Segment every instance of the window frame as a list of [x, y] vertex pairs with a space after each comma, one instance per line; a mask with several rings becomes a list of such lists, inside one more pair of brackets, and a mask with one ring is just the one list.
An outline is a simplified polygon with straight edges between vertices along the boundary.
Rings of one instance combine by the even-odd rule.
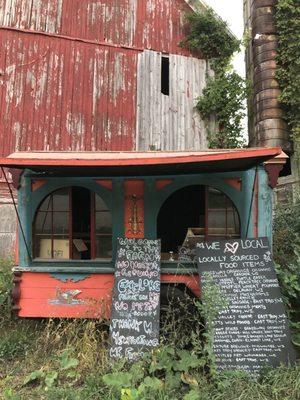
[[[231, 199], [223, 192], [219, 189], [209, 185], [205, 185], [205, 224], [204, 228], [205, 234], [205, 241], [209, 241], [214, 240], [210, 237], [214, 236], [209, 232], [209, 212], [213, 210], [218, 210], [218, 208], [210, 208], [209, 195], [210, 189], [215, 190], [222, 194], [225, 198], [225, 233], [226, 233], [222, 239], [215, 239], [218, 240], [228, 240], [232, 238], [241, 238], [241, 219], [237, 208]], [[239, 233], [235, 233], [233, 237], [229, 237], [228, 230], [228, 210], [231, 209], [235, 211], [238, 218], [238, 224], [239, 230], [238, 228]], [[218, 235], [221, 236], [223, 235]]]
[[[83, 260], [74, 259], [73, 246], [73, 239], [74, 235], [73, 228], [73, 189], [74, 185], [57, 188], [48, 194], [41, 200], [34, 213], [34, 216], [32, 222], [32, 248], [33, 262], [41, 261], [44, 262], [87, 262], [97, 262], [112, 263], [113, 255], [109, 258], [96, 258], [96, 211], [95, 204], [97, 195], [103, 201], [107, 208], [107, 212], [110, 213], [111, 219], [112, 221], [112, 210], [107, 206], [107, 202], [100, 194], [89, 188], [82, 186], [75, 186], [84, 188], [90, 192], [90, 228], [89, 232], [91, 245], [90, 252], [90, 258]], [[68, 258], [54, 258], [54, 246], [55, 234], [53, 228], [54, 225], [53, 220], [53, 216], [55, 212], [65, 212], [68, 216], [68, 233], [62, 236], [66, 237], [67, 235], [69, 242], [69, 254]], [[51, 213], [51, 231], [48, 236], [51, 236], [51, 258], [46, 258], [38, 257], [36, 253], [37, 252], [36, 247], [37, 245], [36, 238], [44, 235], [36, 233], [36, 223], [37, 217], [40, 212]], [[64, 211], [57, 211], [53, 209], [53, 195], [63, 189], [68, 191], [68, 210]], [[49, 196], [51, 200], [51, 211], [41, 211], [40, 208], [44, 202]], [[111, 223], [111, 232], [109, 235], [111, 238], [111, 250], [113, 254], [113, 223]]]
[[[217, 185], [212, 185], [208, 183], [193, 181], [186, 185], [178, 185], [175, 190], [170, 191], [167, 196], [164, 196], [161, 200], [158, 208], [156, 214], [156, 238], [158, 238], [158, 218], [161, 210], [163, 206], [173, 194], [180, 190], [184, 189], [190, 186], [202, 186], [204, 194], [204, 224], [200, 228], [204, 229], [203, 235], [205, 241], [222, 240], [227, 240], [241, 238], [243, 230], [241, 217], [239, 209], [235, 203], [229, 195]], [[215, 240], [212, 236], [209, 231], [209, 208], [210, 210], [209, 201], [209, 190], [212, 189], [218, 191], [221, 195], [225, 197], [226, 201], [226, 234], [222, 237], [216, 235]], [[233, 235], [228, 234], [228, 210], [233, 209], [238, 219], [238, 226], [237, 233]], [[162, 259], [161, 262], [165, 264], [178, 264], [178, 260], [171, 261]], [[192, 266], [193, 262], [181, 262], [180, 260], [180, 264], [184, 263], [186, 266], [191, 264]]]

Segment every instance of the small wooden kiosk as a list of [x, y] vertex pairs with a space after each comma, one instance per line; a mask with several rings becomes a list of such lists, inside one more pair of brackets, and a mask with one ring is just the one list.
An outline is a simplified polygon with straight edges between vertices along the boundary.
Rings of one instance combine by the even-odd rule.
[[20, 317], [70, 317], [91, 318], [108, 316], [114, 279], [114, 265], [117, 237], [161, 239], [162, 247], [162, 291], [170, 285], [177, 285], [178, 289], [187, 287], [195, 296], [199, 296], [199, 280], [196, 266], [191, 255], [194, 235], [199, 240], [238, 238], [265, 236], [272, 240], [272, 192], [286, 157], [279, 148], [252, 148], [248, 149], [171, 152], [26, 152], [14, 153], [0, 160], [1, 168], [10, 168], [15, 186], [18, 190], [19, 240], [19, 262], [15, 269], [14, 308]]

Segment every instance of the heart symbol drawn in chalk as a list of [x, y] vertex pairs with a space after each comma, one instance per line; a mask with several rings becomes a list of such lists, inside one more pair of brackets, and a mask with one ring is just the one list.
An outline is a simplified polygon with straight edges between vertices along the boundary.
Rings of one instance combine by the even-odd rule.
[[230, 253], [235, 254], [238, 249], [239, 245], [239, 243], [237, 242], [235, 242], [231, 244], [230, 243], [226, 243], [224, 252], [232, 252]]

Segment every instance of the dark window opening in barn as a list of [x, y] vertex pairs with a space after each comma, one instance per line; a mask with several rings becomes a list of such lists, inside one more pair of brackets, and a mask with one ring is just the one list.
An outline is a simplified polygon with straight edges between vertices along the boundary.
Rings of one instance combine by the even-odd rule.
[[162, 57], [161, 62], [161, 93], [165, 95], [169, 95], [170, 89], [170, 67], [169, 58], [167, 57]]
[[161, 241], [162, 261], [195, 262], [195, 243], [207, 240], [219, 240], [240, 237], [240, 222], [237, 210], [231, 200], [219, 190], [210, 187], [197, 185], [186, 187], [175, 192], [164, 202], [159, 212], [157, 222], [157, 236]]
[[63, 260], [72, 259], [82, 260], [95, 259], [109, 260], [112, 256], [112, 224], [110, 211], [104, 202], [99, 196], [85, 188], [79, 187], [71, 187], [57, 190], [46, 197], [37, 210], [33, 226], [33, 248], [34, 258], [47, 259], [59, 259]]
[[286, 159], [286, 163], [284, 164], [282, 169], [279, 174], [280, 177], [283, 177], [288, 176], [292, 174], [291, 167], [291, 161], [290, 154], [288, 159]]

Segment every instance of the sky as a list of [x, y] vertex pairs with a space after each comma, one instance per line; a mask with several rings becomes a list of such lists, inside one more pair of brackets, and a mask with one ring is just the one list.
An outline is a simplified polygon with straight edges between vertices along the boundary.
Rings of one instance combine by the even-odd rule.
[[[204, 0], [205, 3], [213, 8], [218, 15], [229, 24], [231, 30], [240, 40], [243, 36], [243, 0]], [[245, 76], [244, 55], [243, 52], [235, 56], [233, 63], [235, 68], [237, 72], [243, 76]]]

